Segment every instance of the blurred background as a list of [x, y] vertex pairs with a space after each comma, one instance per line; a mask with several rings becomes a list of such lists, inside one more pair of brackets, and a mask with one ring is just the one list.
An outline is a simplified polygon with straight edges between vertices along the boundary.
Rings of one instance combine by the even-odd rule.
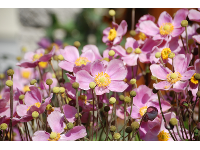
[[[1, 73], [10, 68], [15, 68], [17, 61], [16, 57], [23, 56], [23, 51], [33, 51], [39, 48], [38, 42], [42, 42], [43, 38], [47, 39], [52, 43], [58, 43], [64, 45], [73, 45], [74, 41], [78, 41], [82, 44], [79, 49], [80, 51], [84, 45], [88, 44], [92, 44], [96, 45], [99, 49], [101, 53], [106, 49], [106, 45], [102, 41], [103, 30], [107, 27], [111, 25], [112, 19], [108, 14], [109, 8], [89, 8], [87, 9], [77, 8], [14, 8], [0, 8], [0, 72]], [[135, 10], [135, 24], [137, 23], [140, 17], [146, 14], [150, 14], [156, 17], [156, 23], [159, 16], [162, 11], [166, 11], [172, 16], [179, 8], [137, 8]], [[132, 30], [131, 29], [132, 13], [132, 8], [119, 8], [115, 9], [116, 13], [116, 23], [120, 24], [121, 20], [126, 20], [128, 24], [128, 31]], [[123, 46], [125, 42], [125, 36], [121, 44]], [[129, 32], [127, 32], [126, 37], [129, 36]]]

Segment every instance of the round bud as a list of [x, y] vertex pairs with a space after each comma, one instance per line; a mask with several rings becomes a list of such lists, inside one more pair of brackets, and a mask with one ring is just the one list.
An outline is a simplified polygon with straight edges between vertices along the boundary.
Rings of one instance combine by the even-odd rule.
[[[78, 113], [76, 113], [75, 116], [76, 120], [78, 117]], [[82, 114], [80, 112], [79, 115], [80, 119], [82, 116]]]
[[115, 55], [115, 51], [114, 50], [110, 50], [108, 54], [110, 55], [108, 56], [112, 56], [111, 57]]
[[56, 138], [57, 137], [57, 133], [55, 132], [51, 132], [50, 137], [52, 139]]
[[105, 113], [106, 112], [110, 111], [110, 107], [109, 106], [105, 106], [104, 109]]
[[80, 48], [80, 44], [81, 45], [79, 41], [75, 41], [74, 44], [74, 46], [78, 48], [79, 46]]
[[71, 122], [70, 121], [67, 125], [68, 130], [69, 129], [72, 129], [74, 126], [75, 125]]
[[161, 53], [160, 52], [156, 52], [155, 56], [156, 58], [160, 58], [161, 57]]
[[65, 92], [65, 88], [63, 87], [59, 87], [59, 90], [61, 94]]
[[133, 37], [137, 34], [135, 30], [131, 30], [130, 33], [131, 36]]
[[1, 131], [2, 130], [6, 130], [8, 127], [9, 126], [5, 123], [2, 123], [0, 126]]
[[47, 85], [51, 85], [53, 82], [53, 80], [51, 79], [47, 79], [46, 82]]
[[157, 80], [157, 77], [156, 77], [152, 75], [151, 76], [152, 81], [153, 80]]
[[[93, 105], [93, 101], [90, 101], [90, 104]], [[96, 104], [95, 100], [94, 102], [94, 106]]]
[[196, 80], [200, 80], [200, 74], [198, 73], [196, 73], [194, 77]]
[[26, 95], [21, 94], [19, 97], [19, 100], [23, 100], [25, 96]]
[[31, 85], [33, 85], [38, 82], [37, 81], [36, 79], [32, 79], [30, 82]]
[[175, 118], [171, 118], [169, 122], [171, 125], [176, 126], [178, 124], [178, 120]]
[[131, 91], [130, 94], [131, 97], [135, 97], [137, 93], [135, 91]]
[[200, 28], [197, 28], [196, 31], [199, 35], [200, 33]]
[[8, 71], [7, 69], [7, 75], [9, 76], [13, 76], [14, 72], [14, 70], [13, 69], [9, 69]]
[[58, 55], [54, 55], [56, 56], [53, 56], [53, 59], [57, 61], [58, 61]]
[[109, 15], [111, 16], [115, 16], [116, 12], [115, 14], [115, 10], [111, 9], [110, 11], [109, 9]]
[[46, 110], [52, 110], [52, 107], [49, 103], [46, 107]]
[[141, 53], [141, 49], [140, 48], [136, 48], [134, 52], [137, 54], [140, 54]]
[[2, 72], [0, 75], [0, 79], [4, 79], [5, 77], [5, 76]]
[[129, 46], [126, 50], [126, 51], [128, 54], [132, 53], [133, 49], [130, 47]]
[[199, 90], [196, 94], [199, 99], [200, 97], [200, 92]]
[[181, 23], [182, 28], [183, 27], [187, 27], [188, 25], [188, 21], [186, 20], [182, 20]]
[[116, 101], [117, 100], [113, 97], [112, 96], [109, 100], [110, 105], [111, 104], [114, 104]]
[[132, 84], [132, 85], [136, 83], [136, 78], [135, 80], [134, 78], [130, 80], [130, 84]]
[[175, 53], [172, 52], [168, 54], [168, 58], [174, 59], [173, 58], [175, 57]]
[[7, 80], [6, 83], [7, 86], [11, 87], [13, 85], [13, 81], [11, 80]]
[[58, 92], [59, 94], [60, 88], [58, 87], [54, 87], [53, 89], [53, 93], [57, 94]]
[[36, 111], [35, 110], [32, 114], [32, 116], [34, 119], [38, 117], [39, 115], [40, 114]]
[[127, 95], [124, 99], [125, 104], [126, 103], [130, 103], [131, 102], [131, 98], [128, 96]]
[[116, 130], [116, 127], [113, 125], [110, 126], [110, 131], [113, 132], [117, 131]]
[[23, 46], [21, 49], [21, 51], [25, 53], [27, 50], [27, 48]]
[[127, 133], [131, 133], [132, 131], [132, 129], [129, 125], [127, 128], [126, 126], [125, 132]]
[[17, 61], [21, 61], [19, 60], [23, 59], [19, 56], [17, 56], [16, 59]]
[[140, 126], [138, 122], [135, 121], [131, 123], [131, 125], [132, 129], [136, 130], [139, 129], [139, 125]]
[[72, 86], [74, 89], [78, 89], [79, 87], [79, 83], [78, 82], [74, 82], [72, 85]]
[[58, 54], [58, 60], [62, 61], [63, 59], [64, 61], [64, 57], [60, 54], [59, 56]]
[[94, 82], [90, 82], [89, 86], [92, 90], [93, 89], [96, 87], [96, 83]]
[[113, 137], [115, 140], [119, 140], [121, 136], [120, 133], [114, 133]]
[[152, 90], [155, 95], [158, 91], [157, 89], [153, 88], [153, 90]]
[[120, 95], [119, 98], [119, 100], [124, 101], [124, 95]]

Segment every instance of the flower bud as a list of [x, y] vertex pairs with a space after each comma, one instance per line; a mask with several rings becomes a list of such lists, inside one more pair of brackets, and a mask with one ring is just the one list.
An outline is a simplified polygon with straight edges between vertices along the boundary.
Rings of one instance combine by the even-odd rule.
[[115, 10], [111, 9], [110, 11], [109, 9], [109, 15], [113, 17], [114, 15], [115, 17], [116, 12], [115, 14]]
[[74, 46], [78, 48], [79, 46], [80, 48], [81, 43], [79, 41], [75, 41], [74, 44]]
[[53, 56], [53, 59], [57, 61], [58, 61], [58, 55], [54, 55], [56, 56]]
[[181, 23], [182, 28], [183, 27], [187, 27], [188, 25], [188, 21], [186, 20], [182, 20]]
[[64, 57], [60, 54], [59, 56], [58, 54], [58, 60], [62, 61], [63, 59], [64, 61]]
[[34, 119], [38, 117], [39, 115], [40, 114], [36, 111], [35, 110], [32, 114], [32, 116]]
[[135, 121], [131, 123], [131, 125], [132, 129], [136, 130], [139, 129], [139, 125], [140, 126], [138, 122]]
[[135, 30], [131, 30], [130, 33], [131, 36], [133, 37], [137, 34]]
[[78, 82], [74, 82], [72, 85], [72, 86], [74, 89], [78, 89], [79, 87], [79, 83]]
[[172, 126], [176, 126], [178, 123], [177, 119], [175, 118], [171, 118], [169, 122]]
[[96, 87], [96, 83], [94, 82], [90, 82], [89, 86], [92, 90], [93, 89]]
[[199, 90], [196, 94], [199, 99], [200, 97], [200, 92]]
[[17, 61], [21, 61], [19, 60], [23, 59], [19, 56], [17, 56], [16, 59]]
[[60, 90], [60, 88], [58, 87], [54, 87], [53, 89], [53, 93], [58, 94]]
[[26, 51], [27, 53], [27, 49], [24, 45], [21, 49], [21, 51], [25, 53]]
[[126, 126], [125, 132], [127, 133], [131, 133], [132, 131], [132, 127], [128, 126], [127, 128]]
[[30, 82], [31, 85], [33, 85], [38, 82], [37, 81], [36, 79], [32, 79]]
[[52, 139], [56, 138], [57, 137], [57, 133], [55, 132], [51, 132], [50, 137]]
[[124, 101], [124, 95], [120, 95], [119, 98], [119, 100]]
[[13, 76], [14, 72], [14, 70], [13, 69], [9, 69], [8, 71], [7, 69], [7, 75], [9, 76]]
[[136, 48], [134, 52], [137, 54], [140, 54], [141, 53], [141, 49], [140, 48]]
[[111, 132], [115, 132], [116, 130], [116, 128], [113, 124], [111, 127], [110, 125], [110, 130]]
[[196, 73], [194, 77], [196, 80], [200, 80], [200, 74], [198, 73]]
[[9, 126], [5, 123], [2, 123], [0, 126], [1, 131], [2, 130], [6, 130], [8, 127]]
[[131, 98], [128, 96], [127, 95], [124, 99], [125, 104], [126, 103], [130, 103], [131, 102]]
[[114, 133], [113, 137], [115, 140], [119, 140], [121, 136], [120, 133]]
[[136, 78], [135, 80], [134, 78], [130, 80], [130, 84], [132, 84], [132, 85], [136, 83]]
[[152, 81], [153, 80], [157, 80], [157, 77], [156, 77], [152, 75], [151, 76]]
[[126, 51], [128, 54], [132, 53], [133, 49], [130, 47], [129, 46], [126, 50]]
[[52, 79], [47, 79], [46, 82], [47, 85], [52, 85], [53, 81]]
[[115, 51], [114, 50], [110, 50], [108, 53], [110, 57], [111, 55], [111, 57], [115, 55]]
[[175, 57], [175, 53], [172, 52], [168, 54], [168, 58], [174, 59], [173, 58]]
[[0, 79], [4, 79], [5, 77], [5, 76], [2, 72], [0, 75]]
[[7, 80], [6, 83], [7, 86], [10, 87], [13, 85], [13, 81], [11, 80]]
[[159, 90], [158, 90], [154, 88], [152, 89], [154, 90], [152, 90], [155, 95]]
[[112, 96], [109, 100], [110, 105], [111, 104], [114, 104], [116, 101], [117, 100], [113, 97]]
[[161, 53], [160, 52], [156, 52], [155, 56], [156, 58], [160, 58], [161, 57]]
[[52, 110], [52, 107], [49, 103], [46, 107], [46, 110]]
[[75, 125], [71, 122], [70, 121], [67, 125], [68, 130], [69, 129], [72, 129], [74, 126]]
[[19, 100], [23, 100], [25, 96], [26, 95], [21, 94], [19, 97]]
[[65, 88], [63, 87], [59, 87], [59, 90], [62, 95], [65, 91]]
[[[75, 116], [76, 120], [78, 117], [78, 113], [76, 113]], [[80, 112], [79, 115], [80, 119], [82, 116], [82, 114]]]
[[104, 109], [105, 113], [106, 112], [110, 111], [110, 107], [109, 106], [105, 106]]
[[130, 94], [131, 97], [135, 97], [137, 93], [135, 91], [131, 91]]

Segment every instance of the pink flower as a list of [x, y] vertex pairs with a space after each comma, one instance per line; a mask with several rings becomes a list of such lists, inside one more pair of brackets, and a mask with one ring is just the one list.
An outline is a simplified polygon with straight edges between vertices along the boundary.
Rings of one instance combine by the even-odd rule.
[[[47, 120], [50, 127], [52, 131], [50, 135], [47, 131], [36, 131], [32, 137], [33, 141], [73, 141], [78, 139], [81, 138], [85, 137], [87, 135], [86, 130], [84, 126], [76, 126], [69, 130], [68, 132], [64, 133], [64, 129], [66, 125], [65, 124], [63, 121], [64, 121], [64, 114], [61, 113], [57, 111], [54, 111], [48, 116]], [[53, 135], [55, 136], [52, 136]]]
[[[153, 76], [157, 77], [158, 79], [165, 80], [158, 83], [154, 83], [153, 85], [155, 89], [160, 90], [169, 90], [169, 89], [176, 91], [176, 92], [184, 90], [187, 87], [188, 83], [188, 79], [190, 79], [195, 72], [194, 70], [187, 70], [188, 67], [191, 60], [191, 56], [188, 54], [186, 55], [182, 54], [178, 54], [173, 58], [173, 62], [174, 72], [173, 72], [168, 68], [166, 66], [166, 68], [160, 65], [156, 64], [151, 65], [150, 68], [151, 71]], [[172, 86], [172, 89], [171, 88]]]
[[84, 70], [77, 72], [76, 77], [76, 82], [80, 83], [79, 84], [79, 88], [86, 90], [89, 90], [89, 83], [92, 82], [96, 82], [97, 86], [96, 85], [95, 90], [97, 95], [101, 95], [105, 93], [109, 93], [109, 89], [111, 91], [118, 92], [122, 92], [129, 86], [122, 80], [124, 80], [127, 74], [127, 70], [122, 61], [121, 60], [113, 59], [115, 60], [111, 60], [105, 68], [103, 64], [101, 61], [95, 61], [91, 66], [90, 70], [91, 74]]
[[119, 24], [121, 25], [119, 25], [114, 22], [112, 22], [112, 27], [114, 28], [109, 27], [105, 29], [104, 28], [103, 35], [102, 41], [107, 44], [110, 45], [115, 45], [119, 44], [122, 40], [122, 37], [126, 34], [127, 30], [127, 24], [125, 20], [124, 20]]
[[189, 12], [188, 16], [189, 20], [193, 21], [200, 22], [200, 12], [194, 9], [190, 9], [192, 10], [189, 10]]
[[188, 10], [186, 9], [181, 9], [177, 11], [175, 16], [173, 21], [172, 18], [166, 11], [162, 12], [158, 20], [158, 26], [151, 21], [152, 20], [143, 21], [139, 26], [139, 30], [145, 34], [151, 36], [153, 36], [153, 40], [159, 39], [163, 39], [169, 36], [175, 37], [180, 35], [185, 29], [185, 28], [181, 26], [181, 21], [186, 19], [186, 18], [188, 14]]
[[[73, 46], [66, 46], [63, 51], [62, 49], [60, 52], [63, 56], [65, 60], [60, 62], [59, 64], [59, 68], [60, 66], [61, 68], [70, 72], [73, 72], [74, 67], [75, 68], [79, 70], [80, 70], [80, 67], [84, 67], [86, 71], [89, 67], [90, 69], [90, 63], [94, 61], [95, 61], [95, 55], [91, 49], [89, 50], [87, 50], [79, 56], [79, 52], [77, 48]], [[75, 72], [77, 72], [76, 70]]]
[[35, 111], [36, 111], [40, 114], [42, 114], [45, 110], [47, 105], [51, 102], [51, 99], [53, 95], [52, 93], [50, 97], [49, 97], [44, 100], [44, 103], [42, 103], [42, 95], [38, 88], [34, 86], [30, 86], [30, 91], [26, 92], [24, 99], [24, 103], [26, 104], [19, 104], [16, 109], [17, 113], [21, 118], [21, 122], [25, 122], [29, 121], [33, 119], [32, 117], [32, 113]]
[[102, 58], [102, 56], [100, 55], [98, 47], [95, 45], [87, 45], [83, 47], [82, 53], [84, 53], [88, 51], [92, 50], [95, 56], [95, 58], [101, 60]]

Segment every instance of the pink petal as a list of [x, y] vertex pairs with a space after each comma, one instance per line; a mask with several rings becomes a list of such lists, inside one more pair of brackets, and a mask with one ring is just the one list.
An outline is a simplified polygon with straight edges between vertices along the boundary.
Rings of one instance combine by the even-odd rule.
[[122, 60], [129, 66], [136, 66], [137, 64], [137, 60], [139, 56], [138, 54], [133, 54], [135, 53], [128, 55], [129, 56], [122, 57]]
[[[95, 55], [96, 59], [102, 59], [102, 56], [100, 54], [98, 49], [96, 45], [87, 45], [85, 46], [84, 46], [82, 51], [83, 53], [89, 50], [92, 50]], [[109, 32], [108, 30], [108, 32], [107, 35]]]
[[138, 42], [133, 38], [131, 37], [127, 37], [129, 38], [126, 38], [125, 48], [128, 49], [126, 48], [130, 47], [134, 49], [138, 48], [139, 46]]
[[42, 101], [42, 97], [41, 93], [38, 88], [34, 86], [31, 86], [29, 87], [30, 91], [26, 92], [24, 99], [25, 104], [29, 106], [33, 105], [38, 102], [41, 103]]
[[186, 20], [186, 18], [188, 14], [188, 9], [179, 9], [176, 13], [174, 19], [174, 23], [173, 23], [175, 27], [181, 27], [181, 22], [182, 20]]
[[67, 104], [66, 103], [63, 107], [62, 105], [64, 113], [66, 118], [69, 122], [74, 122], [75, 120], [75, 115], [77, 112], [76, 108]]
[[118, 36], [114, 39], [113, 44], [114, 45], [118, 44], [122, 41], [122, 37], [120, 36]]
[[104, 66], [102, 62], [98, 60], [96, 61], [92, 64], [90, 69], [91, 71], [92, 76], [96, 77], [94, 76], [98, 75], [98, 73], [104, 72]]
[[27, 111], [28, 107], [27, 105], [20, 104], [16, 107], [16, 111], [18, 115], [22, 117], [27, 115]]
[[189, 12], [188, 16], [191, 21], [195, 21], [200, 22], [200, 12], [194, 9], [191, 9]]
[[172, 17], [165, 11], [161, 13], [158, 20], [158, 25], [161, 26], [165, 23], [172, 23]]
[[145, 21], [144, 20], [141, 24], [140, 22], [139, 29], [139, 30], [145, 34], [150, 36], [154, 36], [158, 34], [159, 34], [159, 29], [155, 24], [155, 23], [149, 20]]
[[191, 37], [194, 39], [199, 45], [200, 43], [200, 35], [195, 35]]
[[89, 50], [87, 51], [83, 53], [82, 53], [80, 57], [85, 57], [91, 62], [95, 61], [95, 56], [92, 50]]
[[34, 141], [48, 141], [48, 140], [50, 136], [50, 134], [44, 131], [36, 131], [33, 136], [32, 139]]
[[160, 90], [169, 90], [172, 85], [168, 82], [166, 81], [162, 81], [156, 84], [154, 82], [153, 86], [155, 89]]
[[78, 57], [79, 59], [79, 53], [77, 48], [73, 46], [67, 46], [64, 48], [65, 49], [60, 51], [64, 58], [66, 60], [72, 63], [74, 63], [75, 62]]
[[180, 27], [178, 28], [174, 28], [173, 32], [171, 33], [172, 37], [175, 37], [180, 35], [184, 32], [185, 28], [184, 27]]
[[117, 46], [113, 46], [111, 49], [115, 51], [118, 55], [122, 56], [126, 56], [127, 54], [126, 55], [126, 50], [120, 45], [115, 45]]
[[82, 71], [77, 72], [76, 77], [76, 82], [80, 83], [79, 84], [79, 88], [86, 90], [87, 90], [91, 89], [89, 87], [89, 83], [94, 81], [93, 77], [86, 71], [84, 70], [80, 70]]
[[141, 52], [151, 52], [155, 46], [159, 46], [157, 45], [161, 44], [162, 40], [156, 40], [158, 41], [153, 40], [150, 38], [146, 40], [144, 45], [143, 46], [141, 50], [143, 51]]
[[175, 56], [174, 59], [173, 64], [175, 72], [178, 72], [182, 74], [186, 71], [187, 67], [188, 67], [191, 60], [191, 58], [189, 54], [185, 55], [183, 54], [179, 54]]
[[127, 75], [127, 70], [122, 61], [117, 59], [113, 59], [115, 60], [112, 60], [109, 62], [105, 72], [110, 76], [111, 80], [121, 80], [125, 79], [125, 78]]
[[59, 67], [67, 71], [72, 72], [73, 72], [73, 69], [75, 65], [73, 65], [75, 64], [67, 61], [62, 61], [60, 62], [59, 63]]
[[128, 84], [123, 81], [111, 81], [111, 83], [110, 83], [108, 88], [110, 91], [117, 92], [124, 92], [124, 90], [126, 90], [128, 86]]
[[65, 123], [63, 122], [64, 120], [64, 115], [61, 113], [57, 111], [53, 111], [49, 116], [48, 114], [47, 120], [49, 124], [50, 128], [51, 126], [52, 132], [62, 133], [64, 131]]
[[108, 35], [110, 31], [111, 27], [107, 27], [107, 28], [103, 30], [103, 34]]
[[[139, 112], [139, 108], [136, 106], [132, 106], [132, 110], [131, 117], [134, 119], [141, 118], [141, 116]], [[131, 108], [131, 106], [127, 108], [128, 113], [130, 114]]]
[[122, 36], [126, 34], [127, 30], [127, 26], [128, 26], [125, 20], [122, 20], [122, 21], [118, 27], [117, 31], [117, 35], [120, 36]]
[[109, 93], [109, 89], [106, 87], [102, 87], [96, 86], [95, 89], [96, 95], [101, 95], [105, 93]]
[[155, 64], [154, 64], [150, 66], [150, 70], [151, 70], [153, 76], [157, 77], [158, 79], [165, 80], [167, 76], [167, 74], [168, 74], [172, 71], [168, 68], [164, 68], [163, 66]]
[[173, 86], [173, 90], [177, 92], [181, 92], [181, 91], [185, 90], [186, 86], [187, 88], [188, 82], [189, 81], [182, 82], [184, 81], [177, 81]]
[[181, 80], [188, 80], [192, 77], [195, 72], [195, 70], [190, 70], [188, 71], [187, 71], [183, 74], [182, 75]]
[[195, 69], [196, 73], [200, 73], [200, 59], [197, 59], [194, 64]]

